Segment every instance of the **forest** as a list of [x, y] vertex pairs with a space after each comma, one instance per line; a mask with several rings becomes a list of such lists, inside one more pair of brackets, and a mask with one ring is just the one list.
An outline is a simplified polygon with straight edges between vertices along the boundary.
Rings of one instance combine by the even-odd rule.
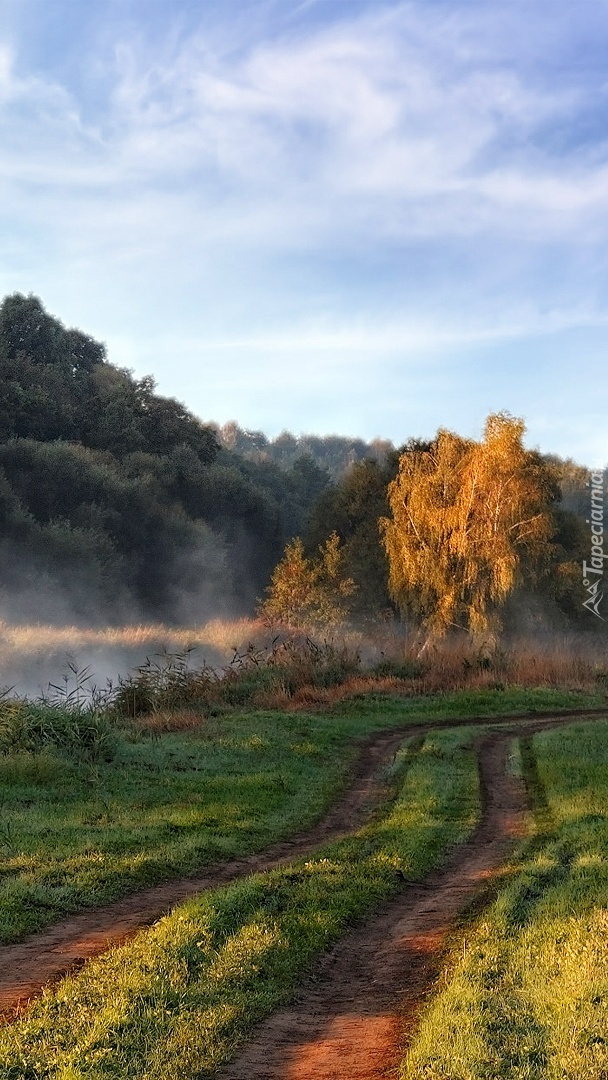
[[[435, 510], [437, 522], [424, 525], [447, 552], [463, 512], [446, 497], [442, 471], [449, 467], [501, 474], [487, 441], [478, 444], [445, 431], [426, 442], [406, 433], [399, 449], [387, 441], [284, 433], [275, 438], [231, 424], [203, 423], [178, 401], [157, 394], [152, 376], [139, 378], [109, 362], [104, 345], [48, 313], [39, 298], [15, 293], [0, 305], [0, 609], [5, 619], [108, 625], [153, 618], [175, 625], [261, 611], [269, 620], [334, 626], [337, 622], [366, 624], [395, 619], [425, 622], [456, 575], [456, 548], [432, 583], [433, 559], [405, 582], [394, 568], [417, 557], [407, 546], [407, 527], [398, 525], [399, 508], [413, 498]], [[502, 435], [511, 440], [504, 467], [523, 462], [522, 508], [534, 502], [540, 524], [532, 544], [522, 535], [511, 553], [517, 565], [502, 592], [488, 581], [486, 599], [462, 594], [444, 618], [444, 626], [491, 626], [491, 608], [501, 608], [501, 626], [531, 629], [539, 625], [600, 629], [603, 624], [582, 608], [581, 565], [588, 551], [588, 470], [575, 463], [522, 450], [523, 426], [503, 418]], [[487, 552], [481, 561], [466, 563], [463, 575], [486, 576], [495, 555]], [[466, 526], [458, 543], [477, 545], [477, 558], [483, 540]], [[421, 468], [427, 479], [417, 488], [410, 486]], [[479, 522], [481, 501], [468, 515]], [[511, 557], [504, 551], [503, 570]]]
[[403, 1080], [607, 1077], [606, 689], [608, 685], [601, 588], [586, 607], [583, 564], [602, 577], [604, 475], [525, 447], [525, 421], [503, 412], [491, 414], [477, 440], [441, 428], [431, 440], [409, 435], [401, 446], [330, 436], [277, 436], [201, 422], [177, 401], [155, 394], [154, 381], [111, 365], [101, 344], [50, 316], [36, 297], [13, 295], [0, 305], [0, 660], [8, 685], [0, 693], [0, 1080], [116, 1080], [166, 1080], [398, 1076]]

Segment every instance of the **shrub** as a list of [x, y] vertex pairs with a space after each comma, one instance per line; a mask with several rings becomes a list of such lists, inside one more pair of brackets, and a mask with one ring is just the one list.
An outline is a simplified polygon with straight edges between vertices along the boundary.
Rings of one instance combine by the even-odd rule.
[[48, 748], [56, 748], [92, 761], [99, 760], [111, 760], [114, 755], [118, 741], [116, 732], [110, 721], [100, 708], [93, 707], [75, 709], [54, 704], [17, 699], [8, 701], [0, 701], [0, 753], [37, 753]]
[[277, 636], [268, 645], [260, 647], [250, 644], [244, 652], [235, 651], [230, 664], [220, 669], [214, 669], [205, 663], [198, 669], [189, 668], [191, 648], [175, 654], [165, 653], [137, 668], [133, 675], [121, 680], [111, 699], [111, 708], [116, 716], [129, 718], [194, 707], [213, 708], [219, 705], [237, 706], [256, 705], [277, 693], [290, 697], [303, 687], [330, 687], [338, 685], [351, 675], [360, 671], [361, 662], [359, 653], [328, 641], [318, 644], [308, 637], [280, 640]]

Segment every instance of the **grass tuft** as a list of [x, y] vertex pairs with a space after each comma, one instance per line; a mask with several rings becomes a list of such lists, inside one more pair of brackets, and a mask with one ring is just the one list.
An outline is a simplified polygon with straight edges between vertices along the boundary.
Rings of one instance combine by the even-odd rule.
[[101, 709], [94, 707], [75, 708], [58, 704], [2, 699], [0, 703], [0, 754], [30, 753], [35, 754], [43, 750], [52, 748], [76, 755], [83, 760], [98, 762], [112, 760], [117, 750], [118, 738], [116, 727]]
[[544, 734], [523, 742], [521, 761], [536, 804], [533, 836], [523, 846], [508, 883], [492, 907], [466, 933], [446, 970], [439, 994], [427, 1013], [401, 1070], [402, 1079], [494, 1080], [519, 1077], [531, 1080], [597, 1080], [608, 1075], [608, 820], [605, 809], [608, 799], [608, 723], [598, 723]]

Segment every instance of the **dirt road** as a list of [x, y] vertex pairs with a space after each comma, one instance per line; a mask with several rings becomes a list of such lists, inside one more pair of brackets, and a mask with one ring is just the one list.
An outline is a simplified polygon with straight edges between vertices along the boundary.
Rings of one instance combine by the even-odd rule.
[[323, 961], [294, 1004], [271, 1015], [236, 1061], [219, 1073], [221, 1080], [378, 1080], [392, 1075], [402, 1052], [405, 1031], [412, 1027], [437, 972], [442, 946], [456, 916], [491, 877], [497, 873], [515, 839], [523, 834], [526, 799], [521, 785], [505, 773], [505, 765], [510, 736], [507, 732], [484, 737], [478, 745], [484, 800], [482, 821], [469, 841], [454, 851], [446, 864], [419, 885], [405, 886], [402, 894], [374, 918], [341, 941]]
[[[319, 1038], [330, 1056], [344, 1057], [344, 1047], [356, 1038], [358, 1059], [362, 1040], [375, 1047], [379, 1063], [386, 1058], [386, 1038], [379, 1032], [394, 1033], [411, 994], [416, 1002], [432, 976], [434, 960], [450, 921], [480, 883], [496, 871], [523, 819], [524, 796], [503, 773], [504, 750], [515, 726], [529, 731], [606, 714], [606, 710], [578, 710], [556, 716], [456, 719], [436, 724], [417, 724], [376, 734], [363, 742], [347, 788], [322, 821], [309, 830], [260, 854], [212, 867], [197, 876], [179, 879], [135, 893], [111, 904], [70, 917], [14, 945], [0, 946], [0, 1013], [8, 1020], [45, 987], [113, 945], [120, 944], [188, 897], [215, 886], [286, 863], [359, 827], [387, 793], [380, 771], [406, 737], [459, 726], [506, 725], [506, 730], [484, 737], [480, 744], [480, 763], [484, 796], [483, 819], [473, 838], [455, 851], [447, 865], [420, 885], [408, 886], [399, 900], [323, 960], [307, 1006], [303, 1002], [298, 1019], [293, 1009], [276, 1015], [260, 1030], [260, 1037], [224, 1077], [333, 1077], [382, 1076], [382, 1072], [339, 1071], [311, 1072]], [[303, 1072], [286, 1071], [286, 1035], [290, 1035], [289, 1055], [313, 1055]], [[267, 1038], [280, 1048], [281, 1061], [271, 1067]], [[257, 1055], [259, 1072], [244, 1064], [247, 1054]]]

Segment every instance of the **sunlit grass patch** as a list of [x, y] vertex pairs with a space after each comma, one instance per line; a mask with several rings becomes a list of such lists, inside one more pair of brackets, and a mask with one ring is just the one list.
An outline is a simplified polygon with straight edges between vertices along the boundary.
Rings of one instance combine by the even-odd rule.
[[102, 903], [131, 890], [225, 859], [255, 851], [314, 822], [338, 792], [355, 750], [351, 737], [364, 727], [358, 722], [340, 725], [288, 716], [259, 714], [208, 719], [197, 728], [151, 737], [120, 738], [113, 761], [92, 762], [51, 750], [37, 752], [21, 750], [0, 756], [0, 857], [0, 940], [11, 941], [73, 910]]
[[475, 756], [465, 745], [471, 734], [464, 730], [432, 735], [401, 757], [396, 769], [403, 777], [401, 790], [390, 809], [358, 833], [285, 868], [251, 878], [191, 900], [128, 945], [94, 961], [32, 1007], [27, 1017], [0, 1033], [0, 1075], [4, 1078], [62, 1078], [72, 1075], [100, 1079], [128, 1076], [132, 1080], [199, 1080], [228, 1058], [257, 1021], [289, 996], [315, 957], [381, 901], [403, 887], [401, 873], [416, 879], [443, 858], [447, 847], [469, 835], [479, 813], [478, 777]]
[[543, 793], [531, 840], [524, 845], [509, 883], [483, 917], [466, 932], [447, 968], [439, 994], [428, 1011], [403, 1066], [402, 1079], [496, 1080], [505, 1076], [539, 1080], [600, 1080], [608, 1073], [608, 723], [599, 723], [536, 736], [537, 776]]
[[[424, 698], [369, 697], [340, 706], [330, 714], [227, 713], [209, 717], [193, 710], [155, 714], [144, 731], [109, 729], [103, 715], [96, 730], [78, 727], [81, 719], [50, 710], [51, 727], [38, 721], [15, 732], [16, 748], [0, 756], [0, 854], [5, 861], [0, 883], [0, 941], [9, 942], [76, 909], [97, 905], [136, 889], [234, 856], [256, 851], [314, 822], [338, 794], [355, 751], [353, 740], [379, 729], [411, 723], [441, 722], [454, 717], [500, 715], [529, 710], [540, 711], [593, 703], [594, 698], [548, 688], [537, 690], [461, 692]], [[109, 734], [114, 760], [92, 760], [87, 756], [98, 737], [103, 751]], [[58, 742], [37, 743], [41, 732], [54, 738], [55, 727]], [[68, 753], [67, 745], [82, 747], [86, 753]]]
[[35, 655], [47, 652], [53, 653], [61, 649], [71, 654], [86, 647], [105, 646], [132, 648], [162, 648], [178, 650], [193, 645], [202, 648], [211, 646], [230, 656], [231, 651], [247, 643], [253, 635], [264, 632], [262, 625], [255, 620], [242, 618], [237, 620], [214, 620], [187, 627], [177, 628], [158, 623], [103, 627], [63, 626], [39, 624], [11, 624], [0, 620], [0, 630], [3, 650]]

